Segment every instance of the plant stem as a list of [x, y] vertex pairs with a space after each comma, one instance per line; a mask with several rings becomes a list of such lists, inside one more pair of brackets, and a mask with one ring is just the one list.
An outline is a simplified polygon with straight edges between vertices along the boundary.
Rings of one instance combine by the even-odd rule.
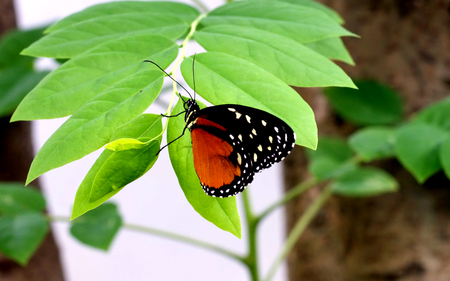
[[248, 195], [248, 191], [243, 191], [243, 200], [246, 220], [248, 232], [248, 253], [244, 261], [248, 268], [249, 269], [252, 281], [259, 281], [258, 263], [257, 246], [257, 240], [256, 236], [257, 228], [257, 222], [251, 208], [251, 204], [250, 199]]
[[259, 215], [255, 218], [257, 224], [264, 218], [274, 210], [279, 207], [284, 205], [288, 202], [297, 197], [301, 194], [317, 184], [318, 182], [315, 178], [311, 178], [309, 179], [304, 181], [288, 191], [280, 200], [274, 203], [266, 209]]
[[332, 194], [332, 190], [327, 186], [320, 194], [316, 199], [308, 208], [303, 214], [297, 222], [289, 235], [284, 245], [282, 250], [275, 260], [271, 267], [267, 276], [264, 280], [268, 281], [272, 279], [277, 269], [282, 262], [287, 256], [293, 248], [297, 242], [299, 238], [304, 231], [308, 225], [319, 211], [326, 201], [330, 196]]
[[[235, 253], [228, 250], [209, 243], [208, 243], [192, 238], [174, 233], [153, 228], [134, 224], [123, 224], [122, 227], [126, 229], [132, 230], [148, 234], [159, 236], [180, 242], [181, 242], [202, 248], [208, 250], [216, 252], [234, 259], [239, 261], [245, 264], [246, 262], [243, 257]], [[51, 222], [52, 221], [65, 222], [70, 222], [70, 218], [63, 216], [57, 216], [47, 215], [47, 219]]]

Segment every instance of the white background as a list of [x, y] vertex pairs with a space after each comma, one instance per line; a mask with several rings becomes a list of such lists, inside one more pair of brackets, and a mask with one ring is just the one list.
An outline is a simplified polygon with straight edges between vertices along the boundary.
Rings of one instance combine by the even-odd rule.
[[[60, 222], [51, 224], [59, 247], [66, 279], [70, 281], [87, 280], [210, 280], [221, 281], [250, 280], [247, 270], [240, 264], [224, 256], [185, 244], [163, 238], [121, 229], [115, 239], [109, 251], [105, 252], [83, 245], [70, 236], [68, 224]], [[184, 197], [171, 166], [166, 149], [160, 156], [153, 168], [144, 176], [126, 187], [111, 200], [118, 205], [124, 222], [159, 228], [219, 245], [241, 254], [246, 254], [246, 230], [243, 226], [243, 238], [240, 240], [232, 235], [219, 229], [196, 213]], [[77, 161], [49, 172], [41, 177], [50, 215], [69, 216], [77, 188], [101, 151], [97, 151]], [[19, 28], [31, 28], [43, 26], [94, 4], [109, 1], [91, 0], [64, 1], [58, 0], [15, 0]], [[280, 208], [262, 222], [258, 235], [258, 246], [263, 277], [283, 244], [284, 230], [284, 212]], [[254, 209], [257, 213], [282, 196], [282, 188], [280, 176], [282, 165], [278, 164], [257, 176], [249, 189]], [[35, 149], [40, 148], [51, 134], [66, 120], [64, 119], [38, 121], [33, 123], [33, 133]], [[273, 280], [286, 280], [286, 270], [284, 264], [278, 271]], [[200, 46], [190, 45], [187, 55], [201, 51]], [[226, 1], [207, 1], [210, 10]], [[162, 113], [166, 109], [155, 105], [149, 109], [154, 113]], [[238, 202], [242, 219], [243, 215], [242, 202], [238, 195]]]

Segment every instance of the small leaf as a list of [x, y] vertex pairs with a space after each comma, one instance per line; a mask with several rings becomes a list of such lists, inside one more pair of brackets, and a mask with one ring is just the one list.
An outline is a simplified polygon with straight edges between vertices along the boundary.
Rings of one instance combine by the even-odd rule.
[[122, 225], [122, 220], [115, 204], [109, 203], [105, 203], [99, 207], [86, 213], [82, 216], [72, 221], [72, 225], [70, 231], [73, 236], [83, 243], [106, 251], [109, 248], [112, 241]]
[[431, 105], [420, 111], [415, 119], [415, 121], [429, 124], [434, 125], [445, 130], [450, 131], [450, 114], [449, 116], [450, 108], [450, 97], [443, 100], [435, 103]]
[[318, 9], [295, 5], [278, 1], [261, 1], [237, 1], [229, 3], [218, 8], [209, 13], [199, 24], [206, 26], [217, 25], [231, 25], [246, 26], [255, 28], [278, 34], [295, 40], [300, 43], [305, 43], [312, 42], [331, 37], [346, 36], [356, 36], [342, 27], [337, 22], [326, 14]]
[[439, 152], [440, 162], [447, 177], [450, 179], [450, 138], [448, 138], [441, 144]]
[[253, 28], [228, 25], [214, 25], [203, 29], [195, 33], [195, 38], [199, 44], [208, 51], [222, 52], [248, 61], [260, 67], [276, 76], [289, 85], [301, 87], [313, 87], [336, 86], [355, 87], [352, 81], [345, 73], [342, 69], [325, 57], [315, 52], [301, 44], [289, 38], [281, 36], [277, 34]]
[[140, 177], [148, 171], [157, 160], [161, 140], [162, 128], [161, 116], [153, 114], [143, 114], [123, 125], [116, 130], [111, 138], [111, 141], [126, 138], [141, 138], [156, 139], [142, 148], [116, 152], [109, 150], [104, 150], [88, 173], [78, 189], [76, 194], [71, 217], [73, 219], [98, 206], [119, 192], [124, 186]]
[[22, 100], [49, 72], [34, 72], [30, 70], [26, 69], [22, 67], [11, 67], [0, 71], [0, 117], [6, 116], [12, 114], [13, 112]]
[[122, 138], [109, 143], [105, 146], [105, 148], [113, 151], [123, 151], [133, 149], [138, 149], [143, 147], [147, 144], [137, 139], [127, 138]]
[[[173, 40], [178, 38], [185, 34], [189, 27], [191, 22], [197, 17], [198, 13], [195, 9], [184, 4], [175, 3], [140, 2], [134, 1], [129, 3], [121, 2], [109, 3], [95, 6], [70, 16], [46, 31], [51, 33], [46, 36], [23, 51], [24, 55], [58, 58], [71, 58], [77, 55], [90, 50], [101, 44], [126, 37], [139, 37], [157, 35]], [[177, 11], [183, 12], [178, 16]]]
[[0, 252], [4, 255], [24, 266], [32, 256], [44, 239], [49, 230], [49, 226], [47, 220], [42, 214], [34, 212], [27, 213], [23, 213], [12, 216], [0, 216]]
[[24, 185], [20, 183], [0, 182], [0, 215], [13, 215], [26, 212], [33, 211], [40, 212], [44, 210], [46, 202], [44, 198], [41, 193], [37, 190], [33, 188], [29, 187], [24, 187]]
[[318, 180], [327, 179], [336, 177], [343, 173], [356, 167], [353, 162], [346, 162], [351, 158], [353, 154], [347, 143], [342, 140], [336, 138], [322, 137], [319, 140], [317, 151], [307, 150], [307, 154], [310, 161], [309, 166], [309, 170]]
[[334, 193], [350, 197], [367, 197], [379, 195], [390, 192], [394, 192], [398, 191], [399, 186], [395, 178], [383, 170], [375, 168], [359, 168], [348, 172], [342, 175], [333, 182], [330, 186]]
[[395, 156], [395, 130], [391, 128], [387, 127], [369, 127], [358, 131], [351, 136], [349, 140], [349, 144], [352, 149], [357, 153], [359, 157], [365, 161], [370, 161], [379, 159], [392, 157]]
[[[226, 54], [214, 52], [203, 53], [197, 54], [195, 58], [195, 65], [196, 91], [206, 100], [214, 105], [225, 104], [238, 104], [253, 107], [270, 113], [278, 117], [284, 121], [293, 129], [297, 136], [296, 140], [296, 144], [315, 149], [317, 145], [317, 128], [313, 112], [309, 105], [294, 90], [272, 74], [249, 62]], [[192, 61], [190, 57], [185, 59], [181, 65], [181, 72], [186, 82], [193, 88]]]
[[442, 168], [439, 159], [439, 150], [440, 146], [450, 135], [438, 127], [421, 123], [410, 123], [397, 130], [396, 137], [395, 148], [398, 159], [407, 170], [412, 173], [419, 183], [423, 183], [426, 179], [438, 171]]
[[10, 32], [3, 36], [0, 42], [0, 68], [13, 67], [23, 67], [29, 70], [33, 69], [32, 68], [32, 63], [35, 58], [20, 55], [21, 51], [37, 40], [42, 37], [44, 28], [36, 28], [38, 29], [24, 30], [26, 31], [17, 30]]
[[[220, 198], [208, 196], [203, 190], [195, 170], [193, 160], [191, 137], [188, 131], [185, 135], [173, 143], [168, 148], [171, 162], [178, 179], [181, 188], [192, 207], [204, 218], [222, 229], [231, 233], [241, 239], [241, 225], [236, 203], [236, 197]], [[174, 139], [182, 133], [185, 123], [182, 117], [169, 119], [167, 138], [169, 141]], [[183, 111], [183, 103], [179, 101], [172, 111], [176, 113]], [[206, 107], [198, 101], [200, 108]]]
[[328, 58], [334, 60], [338, 60], [349, 64], [350, 65], [355, 65], [354, 61], [343, 43], [341, 38], [337, 37], [328, 38], [304, 44], [307, 47]]
[[379, 83], [371, 81], [354, 81], [359, 90], [344, 88], [326, 88], [324, 92], [332, 106], [342, 117], [353, 123], [360, 125], [376, 125], [391, 124], [400, 120], [403, 112], [401, 99], [395, 91], [388, 87]]

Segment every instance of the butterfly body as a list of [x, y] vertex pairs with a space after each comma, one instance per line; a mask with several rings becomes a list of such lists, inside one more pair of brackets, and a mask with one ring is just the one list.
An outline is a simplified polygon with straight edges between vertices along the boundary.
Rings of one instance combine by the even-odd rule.
[[204, 191], [210, 196], [219, 197], [226, 197], [235, 195], [244, 190], [245, 187], [253, 181], [254, 174], [263, 170], [284, 159], [291, 151], [295, 142], [295, 134], [285, 122], [270, 113], [250, 107], [233, 104], [218, 105], [200, 109], [195, 101], [191, 99], [185, 102], [186, 115], [185, 113], [186, 128], [191, 132], [194, 166]]

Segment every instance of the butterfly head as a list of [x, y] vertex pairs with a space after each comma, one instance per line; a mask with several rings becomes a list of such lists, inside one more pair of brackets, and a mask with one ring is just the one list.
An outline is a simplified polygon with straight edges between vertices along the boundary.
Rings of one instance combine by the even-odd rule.
[[185, 121], [187, 125], [188, 128], [191, 129], [191, 126], [194, 124], [197, 117], [197, 114], [200, 109], [197, 103], [194, 99], [188, 99], [188, 100], [184, 102], [184, 108], [186, 112], [185, 117]]

